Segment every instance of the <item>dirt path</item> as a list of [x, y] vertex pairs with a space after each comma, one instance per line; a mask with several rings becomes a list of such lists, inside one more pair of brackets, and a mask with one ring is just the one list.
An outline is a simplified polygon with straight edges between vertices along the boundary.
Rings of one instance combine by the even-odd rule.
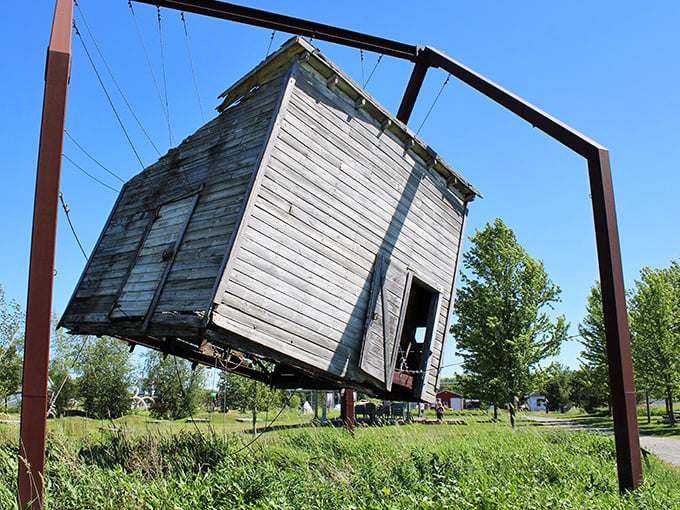
[[[640, 435], [640, 444], [643, 448], [665, 461], [680, 467], [680, 439]], [[613, 429], [594, 427], [566, 419], [555, 418], [550, 416], [524, 416], [525, 419], [543, 424], [549, 426], [566, 428], [570, 430], [594, 431], [608, 435], [613, 434]]]

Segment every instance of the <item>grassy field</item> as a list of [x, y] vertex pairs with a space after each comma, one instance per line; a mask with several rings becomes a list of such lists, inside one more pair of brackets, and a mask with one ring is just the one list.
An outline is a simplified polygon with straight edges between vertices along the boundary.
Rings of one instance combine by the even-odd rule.
[[[652, 436], [673, 437], [680, 439], [680, 422], [673, 426], [662, 422], [662, 415], [666, 413], [664, 409], [656, 408], [651, 416], [651, 423], [647, 424], [647, 417], [645, 409], [640, 409], [638, 413], [638, 426], [640, 434], [644, 434]], [[584, 412], [574, 411], [570, 411], [566, 413], [550, 413], [550, 417], [557, 418], [567, 419], [596, 427], [607, 428], [613, 428], [613, 418], [603, 411], [598, 413], [590, 414]], [[534, 414], [544, 415], [544, 413], [531, 413]]]
[[[151, 423], [147, 417], [138, 415], [111, 422], [74, 418], [50, 420], [47, 454], [46, 509], [169, 509], [238, 508], [255, 509], [344, 508], [349, 509], [530, 508], [680, 508], [680, 471], [653, 458], [642, 487], [634, 495], [620, 496], [617, 487], [613, 438], [595, 434], [577, 433], [526, 425], [513, 432], [505, 421], [493, 424], [484, 413], [451, 417], [465, 420], [466, 425], [410, 425], [357, 428], [354, 438], [339, 428], [308, 426], [309, 418], [286, 412], [275, 422], [279, 429], [262, 434], [254, 443], [249, 424], [237, 422], [238, 414], [210, 414], [211, 423]], [[0, 508], [14, 508], [18, 426], [0, 424]]]

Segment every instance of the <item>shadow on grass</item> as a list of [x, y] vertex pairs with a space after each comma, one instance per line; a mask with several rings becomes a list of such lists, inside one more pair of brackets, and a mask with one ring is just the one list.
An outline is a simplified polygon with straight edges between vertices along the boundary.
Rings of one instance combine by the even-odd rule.
[[[647, 423], [646, 416], [638, 416], [638, 427], [640, 434], [651, 436], [666, 437], [672, 437], [680, 440], [680, 424], [672, 425], [665, 423], [659, 423], [660, 416], [652, 416], [652, 423]], [[614, 429], [612, 417], [605, 413], [596, 413], [594, 414], [577, 414], [560, 416], [556, 415], [555, 418], [568, 420], [592, 427]]]

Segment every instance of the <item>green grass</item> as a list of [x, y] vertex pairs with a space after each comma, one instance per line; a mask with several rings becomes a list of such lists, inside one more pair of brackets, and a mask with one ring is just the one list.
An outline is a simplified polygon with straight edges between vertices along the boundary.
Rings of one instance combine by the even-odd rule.
[[[646, 411], [642, 412], [638, 412], [638, 426], [640, 434], [644, 434], [652, 436], [673, 437], [680, 439], [680, 421], [674, 426], [660, 422], [662, 417], [658, 408], [651, 418], [651, 423], [647, 424], [647, 418]], [[613, 428], [613, 422], [612, 417], [605, 412], [601, 412], [590, 414], [577, 411], [570, 411], [566, 413], [550, 413], [550, 417], [566, 419], [596, 427], [607, 428]], [[534, 413], [538, 415], [544, 413]]]
[[[528, 426], [512, 431], [505, 422], [490, 424], [485, 414], [463, 415], [468, 425], [413, 425], [357, 428], [353, 438], [342, 429], [297, 426], [302, 420], [294, 414], [283, 418], [292, 427], [266, 433], [248, 447], [253, 435], [238, 431], [238, 422], [225, 424], [224, 431], [215, 432], [216, 423], [202, 429], [189, 424], [160, 424], [166, 428], [154, 430], [145, 422], [146, 417], [133, 416], [115, 423], [130, 432], [118, 433], [100, 429], [103, 423], [80, 418], [68, 418], [51, 422], [48, 440], [46, 509], [179, 509], [212, 508], [281, 509], [314, 508], [409, 509], [452, 508], [504, 509], [649, 508], [680, 508], [680, 471], [653, 458], [642, 487], [634, 495], [620, 496], [617, 487], [614, 448], [612, 437]], [[16, 486], [16, 426], [5, 425], [0, 428], [0, 508], [12, 508]]]

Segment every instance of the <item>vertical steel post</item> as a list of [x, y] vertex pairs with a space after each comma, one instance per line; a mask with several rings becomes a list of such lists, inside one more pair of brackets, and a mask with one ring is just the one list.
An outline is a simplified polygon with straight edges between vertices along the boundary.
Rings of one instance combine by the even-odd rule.
[[632, 360], [618, 232], [608, 151], [600, 148], [594, 155], [588, 158], [588, 164], [600, 275], [609, 371], [618, 471], [619, 488], [623, 492], [637, 489], [642, 479], [641, 459]]
[[66, 101], [71, 58], [71, 31], [73, 8], [72, 0], [57, 0], [46, 64], [45, 86], [35, 196], [26, 319], [18, 482], [18, 498], [19, 508], [39, 509], [43, 507], [45, 439], [47, 404], [47, 390], [55, 245], [60, 175]]

